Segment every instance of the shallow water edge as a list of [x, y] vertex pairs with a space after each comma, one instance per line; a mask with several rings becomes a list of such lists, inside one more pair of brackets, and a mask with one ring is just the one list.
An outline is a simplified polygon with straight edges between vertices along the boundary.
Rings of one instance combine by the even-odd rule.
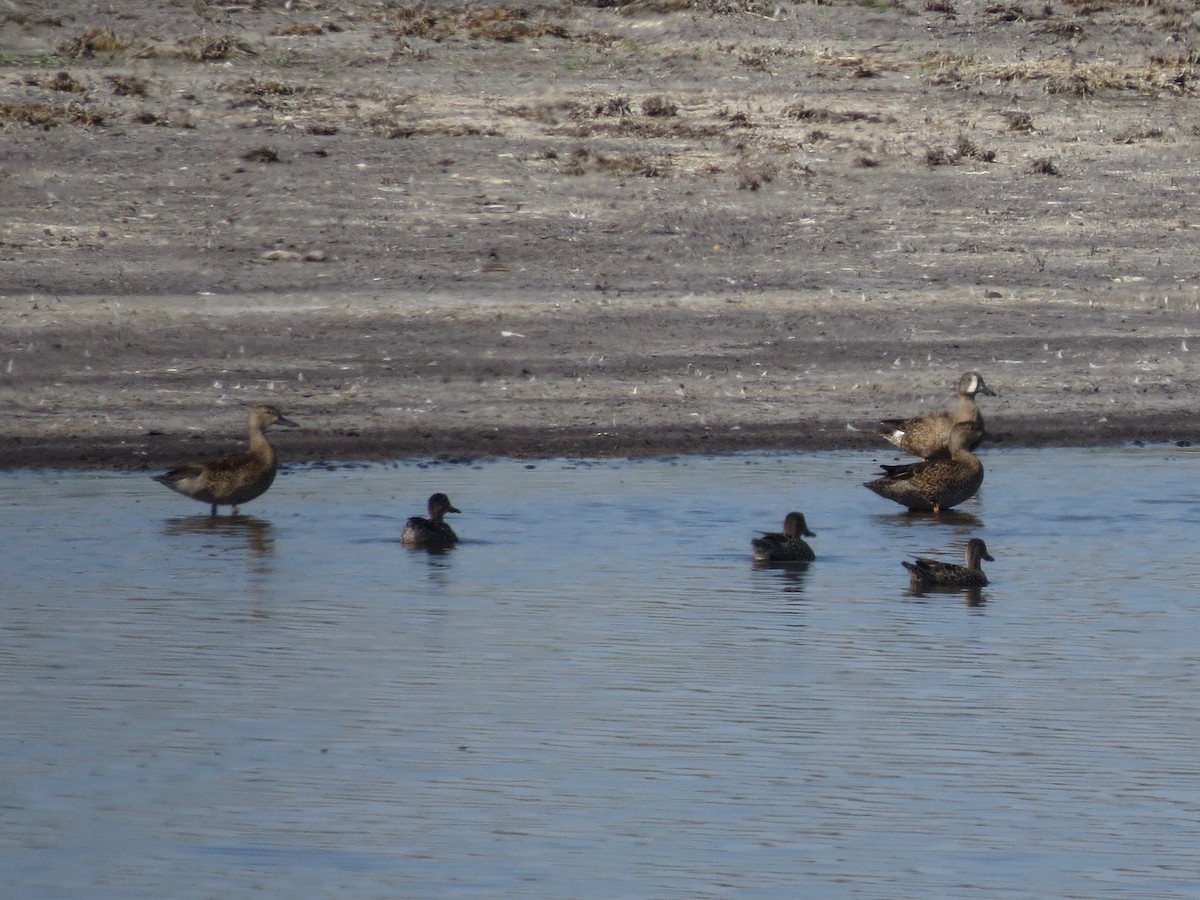
[[[587, 428], [426, 429], [337, 434], [304, 431], [271, 437], [282, 459], [295, 465], [331, 461], [384, 463], [398, 460], [443, 459], [485, 460], [502, 458], [545, 460], [559, 458], [641, 459], [675, 455], [703, 456], [711, 453], [888, 450], [870, 427], [849, 427], [844, 420], [798, 424], [740, 425], [728, 428], [652, 428], [611, 432]], [[29, 468], [130, 469], [171, 466], [183, 459], [212, 457], [240, 447], [236, 435], [132, 435], [73, 436], [69, 439], [26, 436], [5, 438], [0, 453], [0, 470]], [[1005, 420], [1002, 428], [991, 430], [981, 450], [1062, 447], [1088, 449], [1164, 445], [1187, 447], [1200, 442], [1200, 421], [1172, 414], [1111, 416], [1102, 421], [1066, 413], [1047, 419]]]

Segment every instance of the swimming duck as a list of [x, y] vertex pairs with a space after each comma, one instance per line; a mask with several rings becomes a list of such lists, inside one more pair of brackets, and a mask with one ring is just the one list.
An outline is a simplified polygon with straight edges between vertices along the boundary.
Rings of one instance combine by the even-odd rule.
[[254, 406], [249, 412], [249, 450], [202, 462], [196, 461], [183, 463], [162, 475], [154, 476], [154, 480], [181, 494], [211, 505], [211, 515], [216, 516], [218, 505], [232, 505], [232, 515], [238, 515], [238, 506], [263, 494], [272, 485], [277, 469], [277, 458], [274, 449], [264, 436], [265, 429], [275, 424], [290, 427], [298, 427], [295, 423], [285, 418], [277, 407], [263, 404]]
[[935, 458], [902, 465], [883, 465], [884, 475], [864, 485], [879, 495], [908, 507], [912, 511], [928, 511], [939, 512], [950, 508], [974, 496], [983, 482], [984, 474], [982, 462], [967, 448], [978, 442], [981, 433], [978, 424], [971, 422], [957, 422], [951, 430], [948, 457]]
[[969, 372], [962, 375], [958, 383], [958, 407], [954, 412], [948, 411], [931, 412], [905, 420], [899, 419], [884, 420], [878, 433], [895, 446], [926, 459], [949, 455], [949, 436], [953, 424], [962, 421], [975, 422], [979, 427], [979, 436], [966, 448], [974, 451], [983, 438], [984, 430], [983, 418], [975, 401], [976, 395], [996, 396], [978, 372]]
[[788, 513], [785, 518], [782, 533], [765, 533], [760, 537], [752, 539], [752, 557], [755, 562], [764, 563], [809, 562], [815, 560], [815, 554], [811, 547], [803, 540], [802, 536], [816, 537], [808, 528], [805, 518], [801, 513], [793, 511]]
[[934, 587], [976, 588], [988, 585], [988, 578], [980, 566], [981, 560], [994, 561], [982, 539], [974, 538], [968, 542], [965, 552], [965, 566], [924, 558], [918, 558], [913, 562], [903, 561], [902, 565], [909, 571], [911, 587], [918, 590]]
[[429, 517], [412, 516], [407, 520], [401, 534], [401, 541], [406, 547], [432, 549], [446, 549], [457, 543], [458, 537], [449, 525], [443, 521], [445, 513], [460, 513], [461, 511], [452, 505], [447, 495], [439, 492], [430, 496], [427, 505]]

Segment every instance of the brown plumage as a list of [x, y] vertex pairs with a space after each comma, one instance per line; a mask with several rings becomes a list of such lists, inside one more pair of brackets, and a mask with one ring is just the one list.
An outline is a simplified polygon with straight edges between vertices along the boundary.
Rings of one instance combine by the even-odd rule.
[[975, 450], [984, 436], [984, 421], [975, 400], [977, 394], [997, 396], [986, 384], [979, 372], [969, 372], [962, 375], [958, 383], [958, 404], [956, 410], [932, 412], [905, 420], [899, 419], [884, 420], [878, 433], [895, 446], [926, 459], [948, 456], [950, 431], [956, 422], [972, 422], [978, 425], [979, 435], [966, 449]]
[[918, 558], [913, 562], [903, 561], [902, 565], [909, 571], [911, 588], [918, 590], [936, 587], [963, 588], [976, 588], [988, 585], [988, 580], [980, 565], [981, 560], [994, 561], [982, 539], [974, 538], [968, 542], [965, 552], [965, 566], [924, 558]]
[[249, 502], [264, 493], [272, 485], [277, 469], [277, 458], [274, 449], [264, 436], [265, 429], [276, 424], [289, 427], [298, 427], [295, 423], [285, 418], [277, 407], [263, 404], [254, 406], [249, 412], [249, 449], [245, 452], [232, 454], [208, 461], [185, 462], [162, 475], [154, 476], [155, 480], [181, 494], [211, 505], [211, 514], [216, 516], [218, 505], [232, 505], [231, 514], [237, 515], [239, 504]]
[[760, 537], [752, 539], [752, 558], [757, 563], [785, 563], [808, 562], [815, 560], [815, 554], [811, 547], [803, 540], [802, 536], [816, 537], [808, 528], [803, 514], [792, 511], [785, 518], [782, 533], [765, 533]]
[[914, 511], [941, 511], [952, 507], [974, 496], [983, 482], [984, 472], [981, 461], [966, 448], [978, 443], [980, 433], [977, 424], [970, 422], [955, 423], [951, 431], [949, 456], [900, 465], [882, 465], [885, 475], [865, 484], [869, 489]]
[[417, 516], [410, 517], [406, 522], [401, 535], [401, 543], [408, 547], [428, 549], [432, 550], [447, 549], [458, 542], [457, 536], [450, 526], [443, 521], [446, 513], [460, 513], [460, 510], [454, 507], [445, 493], [434, 493], [427, 501], [428, 518]]

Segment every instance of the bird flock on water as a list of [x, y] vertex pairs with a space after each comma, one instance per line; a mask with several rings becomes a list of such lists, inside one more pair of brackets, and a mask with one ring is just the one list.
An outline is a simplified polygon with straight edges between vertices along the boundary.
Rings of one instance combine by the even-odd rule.
[[[996, 396], [978, 372], [963, 373], [957, 385], [957, 406], [952, 410], [940, 410], [905, 419], [884, 419], [877, 433], [898, 448], [919, 457], [915, 462], [881, 465], [882, 473], [864, 485], [876, 494], [906, 507], [911, 512], [941, 513], [975, 496], [985, 477], [982, 463], [974, 452], [985, 436], [984, 421], [976, 401], [977, 395]], [[221, 506], [229, 506], [236, 516], [240, 506], [262, 495], [271, 487], [278, 469], [278, 457], [265, 432], [273, 426], [299, 427], [272, 404], [259, 404], [250, 409], [248, 421], [249, 442], [247, 450], [204, 461], [187, 461], [153, 479], [174, 491], [209, 505], [213, 517]], [[902, 562], [914, 591], [943, 588], [974, 590], [989, 584], [980, 562], [994, 561], [982, 539], [971, 538], [965, 548], [963, 565], [925, 558]], [[785, 516], [782, 532], [765, 532], [751, 540], [751, 558], [757, 565], [806, 566], [817, 558], [805, 537], [815, 537], [802, 513], [793, 510]], [[414, 515], [405, 521], [399, 540], [406, 547], [442, 552], [454, 546], [459, 538], [444, 517], [449, 513], [460, 513], [445, 493], [435, 493], [427, 499], [427, 516]]]

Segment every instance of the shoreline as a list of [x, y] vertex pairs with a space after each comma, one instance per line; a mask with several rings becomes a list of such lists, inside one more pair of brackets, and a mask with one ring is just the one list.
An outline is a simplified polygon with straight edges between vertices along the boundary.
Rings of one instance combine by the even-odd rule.
[[[838, 430], [831, 424], [825, 427], [774, 425], [702, 430], [649, 429], [618, 434], [599, 434], [582, 429], [515, 429], [510, 432], [435, 432], [428, 436], [409, 434], [361, 434], [355, 435], [290, 432], [269, 432], [282, 466], [388, 462], [416, 460], [450, 463], [494, 459], [542, 460], [555, 459], [644, 459], [668, 456], [697, 456], [746, 452], [789, 453], [878, 450], [880, 457], [914, 459], [869, 431]], [[207, 459], [244, 448], [244, 439], [235, 435], [204, 437], [159, 434], [92, 439], [78, 444], [62, 438], [7, 438], [0, 453], [0, 471], [48, 469], [136, 471], [169, 467], [187, 459]], [[998, 423], [977, 452], [985, 461], [989, 450], [1065, 447], [1098, 448], [1126, 445], [1156, 445], [1186, 447], [1200, 443], [1200, 422], [1182, 422], [1170, 416], [1113, 417], [1107, 422], [1042, 422]]]

